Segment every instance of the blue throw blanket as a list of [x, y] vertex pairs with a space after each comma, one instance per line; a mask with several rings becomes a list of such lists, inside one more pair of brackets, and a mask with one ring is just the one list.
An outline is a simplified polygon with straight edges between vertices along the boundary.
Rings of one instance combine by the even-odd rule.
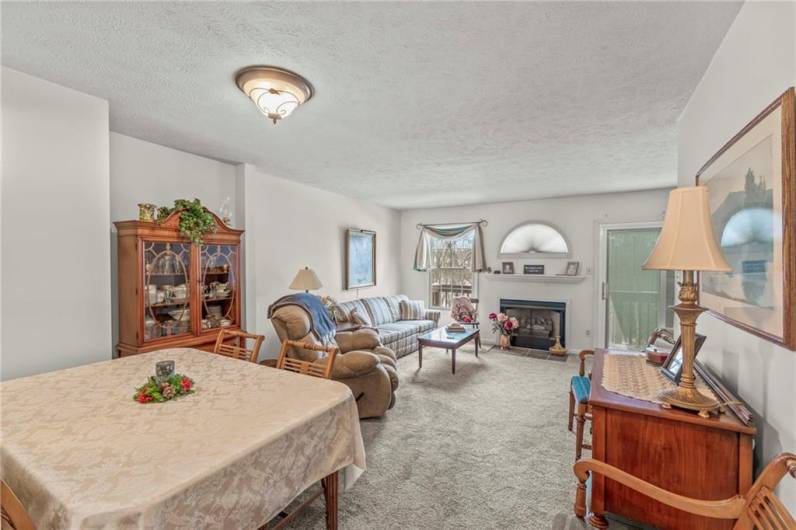
[[309, 314], [311, 331], [315, 334], [317, 338], [325, 344], [328, 344], [335, 334], [336, 326], [335, 322], [331, 319], [323, 303], [319, 297], [308, 293], [300, 293], [283, 296], [271, 305], [268, 310], [268, 317], [271, 318], [275, 310], [281, 307], [289, 305], [295, 305], [301, 307]]

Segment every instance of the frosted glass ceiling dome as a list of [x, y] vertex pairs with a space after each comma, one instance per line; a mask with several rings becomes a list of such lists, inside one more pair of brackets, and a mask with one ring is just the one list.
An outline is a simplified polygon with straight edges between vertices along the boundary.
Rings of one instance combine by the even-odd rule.
[[313, 91], [312, 85], [303, 77], [287, 69], [271, 66], [252, 66], [239, 71], [236, 77], [237, 85], [255, 104], [259, 110], [275, 124], [280, 120], [287, 117], [300, 105], [304, 103], [312, 97]]

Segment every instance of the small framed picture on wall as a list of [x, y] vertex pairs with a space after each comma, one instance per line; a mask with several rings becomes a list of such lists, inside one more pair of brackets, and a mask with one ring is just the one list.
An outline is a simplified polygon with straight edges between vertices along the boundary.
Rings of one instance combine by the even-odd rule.
[[502, 273], [505, 274], [514, 274], [514, 263], [512, 262], [502, 262]]

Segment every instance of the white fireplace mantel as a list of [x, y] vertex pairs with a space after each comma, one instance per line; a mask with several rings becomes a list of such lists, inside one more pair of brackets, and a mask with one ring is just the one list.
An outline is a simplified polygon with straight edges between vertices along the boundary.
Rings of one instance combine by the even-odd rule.
[[480, 276], [490, 281], [494, 280], [501, 281], [533, 282], [550, 283], [580, 283], [588, 277], [586, 276], [548, 275], [520, 274], [485, 274]]

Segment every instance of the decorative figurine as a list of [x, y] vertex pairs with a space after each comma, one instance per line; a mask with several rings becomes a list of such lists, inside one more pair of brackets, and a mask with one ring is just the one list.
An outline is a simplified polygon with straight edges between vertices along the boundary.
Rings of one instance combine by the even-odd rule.
[[556, 341], [554, 345], [549, 348], [550, 353], [557, 355], [564, 355], [567, 353], [567, 349], [561, 345], [560, 340], [560, 335], [555, 336]]
[[139, 213], [139, 221], [148, 222], [153, 222], [154, 220], [156, 205], [149, 203], [138, 203]]

